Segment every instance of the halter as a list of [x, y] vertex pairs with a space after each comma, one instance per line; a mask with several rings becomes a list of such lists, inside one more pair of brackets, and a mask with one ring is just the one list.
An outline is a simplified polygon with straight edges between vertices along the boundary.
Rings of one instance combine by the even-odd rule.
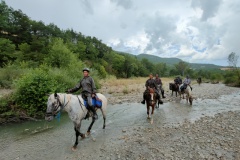
[[[53, 110], [51, 111], [53, 112], [48, 112], [47, 111], [46, 116], [54, 116], [66, 107], [70, 100], [68, 100], [68, 101], [65, 105], [65, 94], [64, 96], [64, 100], [63, 105], [61, 102], [59, 98], [59, 96], [55, 97], [56, 100], [57, 98], [57, 106], [54, 106]], [[59, 107], [61, 107], [61, 108], [58, 112]]]

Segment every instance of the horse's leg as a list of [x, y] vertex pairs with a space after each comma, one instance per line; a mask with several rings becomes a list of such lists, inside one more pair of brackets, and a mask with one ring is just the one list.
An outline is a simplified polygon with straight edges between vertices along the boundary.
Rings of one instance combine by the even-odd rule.
[[101, 107], [101, 111], [103, 116], [103, 122], [104, 120], [103, 125], [103, 129], [105, 129], [106, 116], [106, 115], [102, 108]]
[[92, 127], [95, 121], [95, 120], [92, 116], [92, 121], [89, 127], [88, 126], [87, 134], [89, 135]]
[[153, 117], [155, 106], [154, 104], [152, 107], [151, 118], [151, 119], [150, 123], [153, 124]]
[[72, 148], [73, 151], [75, 151], [77, 147], [78, 143], [78, 139], [79, 135], [83, 138], [85, 138], [85, 135], [80, 132], [81, 122], [77, 123], [76, 124], [75, 122], [74, 127], [76, 138], [74, 145]]
[[193, 100], [192, 96], [189, 96], [189, 101], [191, 106], [192, 104]]
[[188, 100], [190, 103], [189, 98], [189, 93], [186, 93], [186, 100], [188, 104]]
[[147, 118], [149, 119], [150, 118], [149, 115], [149, 110], [150, 108], [147, 104], [147, 116], [148, 114]]

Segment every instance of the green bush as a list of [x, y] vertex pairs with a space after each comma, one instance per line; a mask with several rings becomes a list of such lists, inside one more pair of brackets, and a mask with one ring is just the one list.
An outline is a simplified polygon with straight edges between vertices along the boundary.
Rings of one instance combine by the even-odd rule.
[[221, 74], [217, 73], [212, 73], [210, 76], [210, 80], [213, 82], [218, 82], [222, 80], [223, 78], [223, 76]]
[[1, 97], [0, 100], [0, 114], [1, 114], [9, 110], [8, 107], [8, 99], [5, 98], [7, 97]]
[[[68, 67], [58, 68], [52, 68], [46, 65], [43, 65], [38, 68], [34, 69], [29, 69], [29, 72], [14, 82], [15, 91], [16, 90], [13, 97], [15, 102], [16, 102], [18, 107], [26, 111], [27, 115], [35, 117], [38, 116], [42, 117], [46, 110], [46, 104], [48, 96], [47, 95], [55, 92], [59, 92], [64, 93], [66, 89], [72, 88], [79, 82], [83, 75], [82, 70], [84, 67], [84, 63], [80, 61], [76, 62], [71, 63]], [[95, 81], [97, 89], [100, 87], [98, 77], [98, 72], [94, 70], [90, 72]]]
[[29, 116], [34, 116], [34, 117], [40, 113], [41, 117], [46, 110], [46, 106], [47, 98], [48, 98], [47, 94], [52, 93], [57, 89], [57, 83], [52, 76], [48, 74], [49, 72], [45, 69], [47, 68], [38, 68], [36, 69], [32, 69], [30, 73], [28, 73], [15, 82], [14, 84], [16, 88], [16, 92], [14, 94], [14, 98], [18, 106], [26, 111]]
[[240, 71], [238, 70], [234, 70], [230, 71], [227, 71], [224, 77], [224, 83], [228, 85], [233, 86], [239, 87], [240, 85]]
[[13, 81], [18, 78], [24, 73], [26, 73], [28, 69], [23, 69], [20, 67], [14, 64], [9, 64], [4, 67], [5, 68], [0, 68], [0, 88], [11, 88], [12, 86]]

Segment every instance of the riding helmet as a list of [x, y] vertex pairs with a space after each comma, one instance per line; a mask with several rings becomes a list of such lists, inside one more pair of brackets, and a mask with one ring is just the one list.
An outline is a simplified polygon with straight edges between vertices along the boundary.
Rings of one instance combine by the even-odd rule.
[[90, 72], [90, 69], [89, 68], [85, 68], [84, 67], [83, 72], [85, 71]]

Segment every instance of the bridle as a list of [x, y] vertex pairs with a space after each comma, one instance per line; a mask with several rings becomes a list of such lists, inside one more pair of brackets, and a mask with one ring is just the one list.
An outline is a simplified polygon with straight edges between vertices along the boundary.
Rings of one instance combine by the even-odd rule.
[[[55, 94], [54, 96], [57, 101], [57, 105], [54, 105], [54, 103], [52, 103], [53, 108], [51, 112], [46, 112], [45, 116], [47, 117], [51, 116], [55, 116], [62, 110], [67, 106], [70, 100], [68, 100], [68, 101], [65, 105], [65, 94], [64, 96], [64, 100], [63, 105], [61, 102], [58, 95]], [[59, 106], [61, 108], [59, 111]]]

